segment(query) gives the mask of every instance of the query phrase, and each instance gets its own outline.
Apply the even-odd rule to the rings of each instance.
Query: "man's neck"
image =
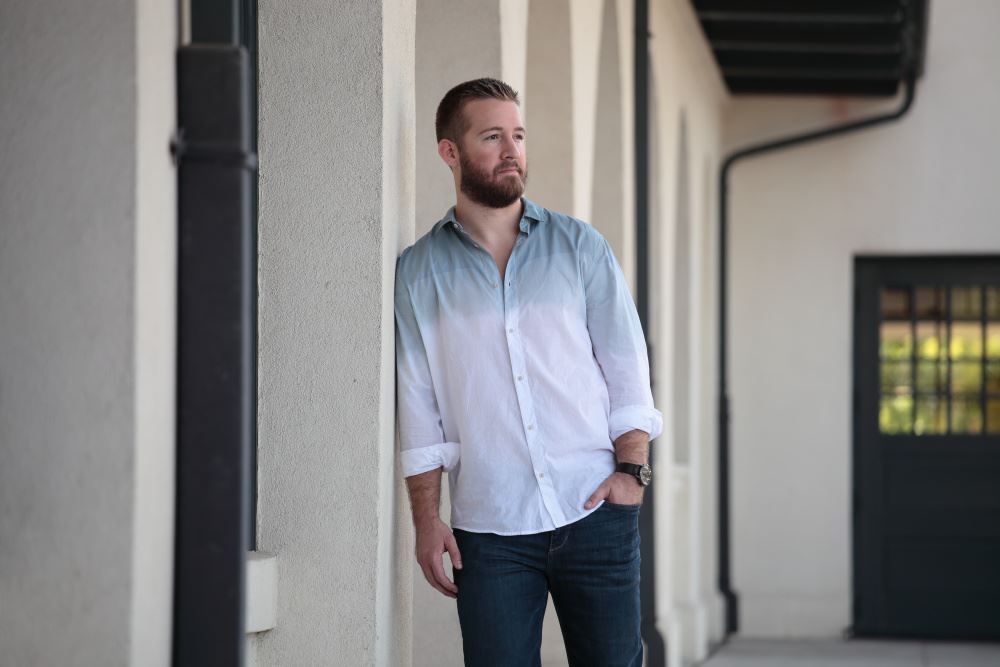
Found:
[[[523,213],[523,201],[519,199],[507,207],[497,209],[485,206],[470,199],[460,192],[458,196],[455,212],[456,217],[461,224],[474,238],[490,246],[495,245],[516,236],[519,223]]]

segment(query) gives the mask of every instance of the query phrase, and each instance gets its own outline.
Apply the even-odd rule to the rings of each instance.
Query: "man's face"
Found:
[[[492,208],[504,208],[518,201],[524,192],[527,176],[527,167],[525,147],[525,132],[518,105],[511,101],[485,99],[468,102],[462,109],[469,126],[458,145],[460,170],[460,187],[462,192],[472,200]]]

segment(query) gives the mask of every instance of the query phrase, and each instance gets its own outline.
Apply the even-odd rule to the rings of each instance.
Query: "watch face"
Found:
[[[643,465],[640,469],[639,474],[640,480],[643,485],[650,485],[652,478],[652,471],[649,465]]]

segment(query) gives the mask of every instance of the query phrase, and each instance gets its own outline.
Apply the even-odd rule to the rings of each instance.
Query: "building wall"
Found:
[[[278,569],[277,627],[251,639],[250,659],[259,664],[410,665],[412,535],[395,454],[394,414],[393,287],[395,256],[414,236],[414,3],[410,0],[339,3],[336,8],[319,0],[259,3],[260,204],[259,221],[258,549],[276,554]]]
[[[165,665],[169,663],[173,509],[173,388],[176,198],[168,145],[174,121],[175,8],[142,0],[81,5],[5,0],[0,5],[0,259],[0,560],[0,663],[16,665]]]
[[[714,177],[707,165],[719,164],[723,108],[729,99],[690,3],[679,0],[651,3],[651,95],[654,135],[650,136],[653,168],[651,176],[651,312],[649,337],[653,346],[654,397],[664,416],[664,433],[655,443],[658,624],[668,641],[669,663],[672,667],[704,658],[721,622],[721,608],[716,591],[716,555],[714,497],[716,491],[714,401],[692,400],[715,392],[713,360],[708,351],[718,321],[713,313],[715,220],[713,210],[705,205],[715,193]],[[687,381],[678,387],[678,352],[678,344],[687,350]],[[677,442],[676,424],[685,423],[686,442]],[[680,290],[688,296],[686,300],[677,299]]]
[[[927,65],[912,111],[899,123],[754,159],[734,168],[731,193],[732,263],[732,354],[734,581],[742,601],[742,633],[753,636],[838,636],[851,621],[851,430],[853,257],[858,254],[957,254],[996,251],[1000,246],[1000,204],[995,195],[995,164],[1000,145],[995,119],[1000,115],[1000,89],[991,84],[1000,65],[1000,48],[990,29],[1000,21],[1000,6],[988,0],[961,3],[931,2]],[[893,101],[857,103],[845,101],[748,98],[733,103],[728,118],[728,143],[735,146],[786,133],[795,128],[823,126],[898,104]]]
[[[176,125],[176,49],[178,41],[177,9],[174,3],[142,0],[136,1],[136,92],[137,96],[136,161],[136,209],[134,317],[135,433],[132,594],[130,665],[155,667],[169,664],[172,626],[176,439],[175,430],[177,207],[176,169],[166,147]]]
[[[438,155],[435,131],[435,119],[438,102],[450,88],[464,81],[487,76],[501,78],[501,3],[496,0],[477,0],[463,3],[417,2],[416,45],[416,157],[417,207],[416,234],[418,238],[431,228],[455,202],[454,187],[451,172]]]

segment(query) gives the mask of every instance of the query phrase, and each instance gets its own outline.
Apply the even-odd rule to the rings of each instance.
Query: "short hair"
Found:
[[[487,77],[464,82],[457,85],[448,91],[438,105],[435,125],[437,140],[448,139],[460,144],[460,139],[469,128],[469,123],[463,112],[464,106],[467,102],[480,99],[494,99],[514,102],[520,104],[518,93],[505,82]]]

